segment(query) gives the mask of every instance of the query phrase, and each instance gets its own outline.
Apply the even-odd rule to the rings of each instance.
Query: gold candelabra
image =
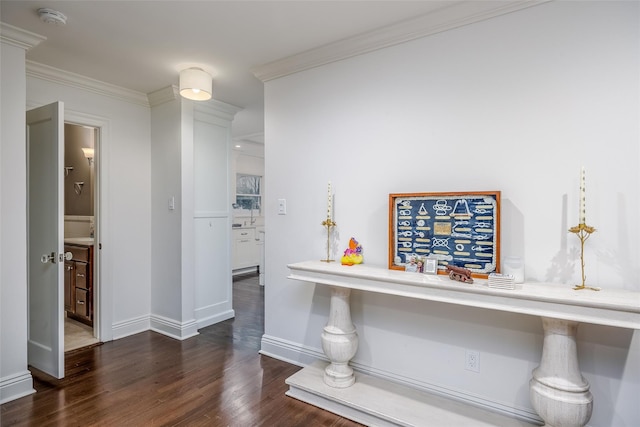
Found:
[[[591,287],[585,286],[585,280],[586,278],[585,273],[584,250],[584,245],[586,241],[596,229],[583,223],[578,225],[570,228],[569,232],[576,234],[580,241],[580,246],[581,274],[582,284],[578,285],[573,288],[575,290],[580,290],[587,289],[595,291],[599,291],[601,289],[596,287]]]
[[[322,222],[322,225],[326,227],[327,229],[327,258],[320,261],[324,262],[328,262],[327,263],[335,261],[330,258],[330,240],[331,228],[336,226],[337,225],[335,221],[333,221],[330,217],[326,217],[328,218]]]

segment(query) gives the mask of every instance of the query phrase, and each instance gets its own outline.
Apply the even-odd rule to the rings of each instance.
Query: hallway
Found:
[[[258,285],[258,276],[240,276],[234,280],[234,307],[237,317],[201,330],[199,335],[184,341],[178,341],[154,332],[148,331],[98,346],[71,352],[66,355],[66,378],[58,381],[34,371],[34,386],[38,393],[1,405],[0,426],[57,426],[62,425],[145,426],[227,426],[238,427],[261,426],[303,427],[314,426],[351,427],[360,425],[333,414],[285,396],[285,379],[297,371],[299,367],[258,354],[264,327],[264,288]]]

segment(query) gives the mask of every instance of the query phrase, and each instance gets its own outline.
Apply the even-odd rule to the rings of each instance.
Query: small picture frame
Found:
[[[423,272],[426,274],[433,274],[433,275],[437,274],[438,268],[438,260],[436,259],[430,258],[426,258],[424,261],[423,268]]]
[[[415,255],[406,256],[407,258],[405,265],[405,272],[412,272],[423,273],[424,271],[425,258],[420,256]]]

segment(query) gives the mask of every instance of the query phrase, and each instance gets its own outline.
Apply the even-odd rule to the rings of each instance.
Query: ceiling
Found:
[[[524,4],[532,2],[519,0],[479,1],[429,0],[415,1],[268,1],[134,1],[112,0],[57,1],[1,0],[0,5],[0,21],[45,36],[46,40],[27,52],[28,60],[78,74],[145,94],[178,84],[179,71],[195,65],[210,72],[214,80],[213,98],[243,108],[232,124],[235,141],[264,142],[263,82],[256,76],[265,65],[283,64],[286,59],[321,50],[325,56],[333,49],[343,48],[343,56],[358,54],[356,50],[344,55],[344,47],[349,40],[358,39],[362,44],[362,36],[387,28],[395,28],[418,17],[433,17],[430,22],[431,28],[437,28],[438,20],[452,19],[448,11],[456,10],[457,22],[464,26],[466,16],[476,16],[475,20],[486,19],[481,13],[485,10],[503,8],[505,4]],[[67,25],[48,24],[39,20],[38,8],[51,8],[67,16]],[[370,44],[365,51],[376,47]]]

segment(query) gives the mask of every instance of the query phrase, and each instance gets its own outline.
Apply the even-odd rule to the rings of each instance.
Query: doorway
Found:
[[[99,128],[66,122],[64,126],[64,250],[66,257],[64,268],[64,346],[65,352],[99,343],[97,324],[98,299],[97,248],[96,240],[98,219],[97,196],[97,159],[99,135]]]

